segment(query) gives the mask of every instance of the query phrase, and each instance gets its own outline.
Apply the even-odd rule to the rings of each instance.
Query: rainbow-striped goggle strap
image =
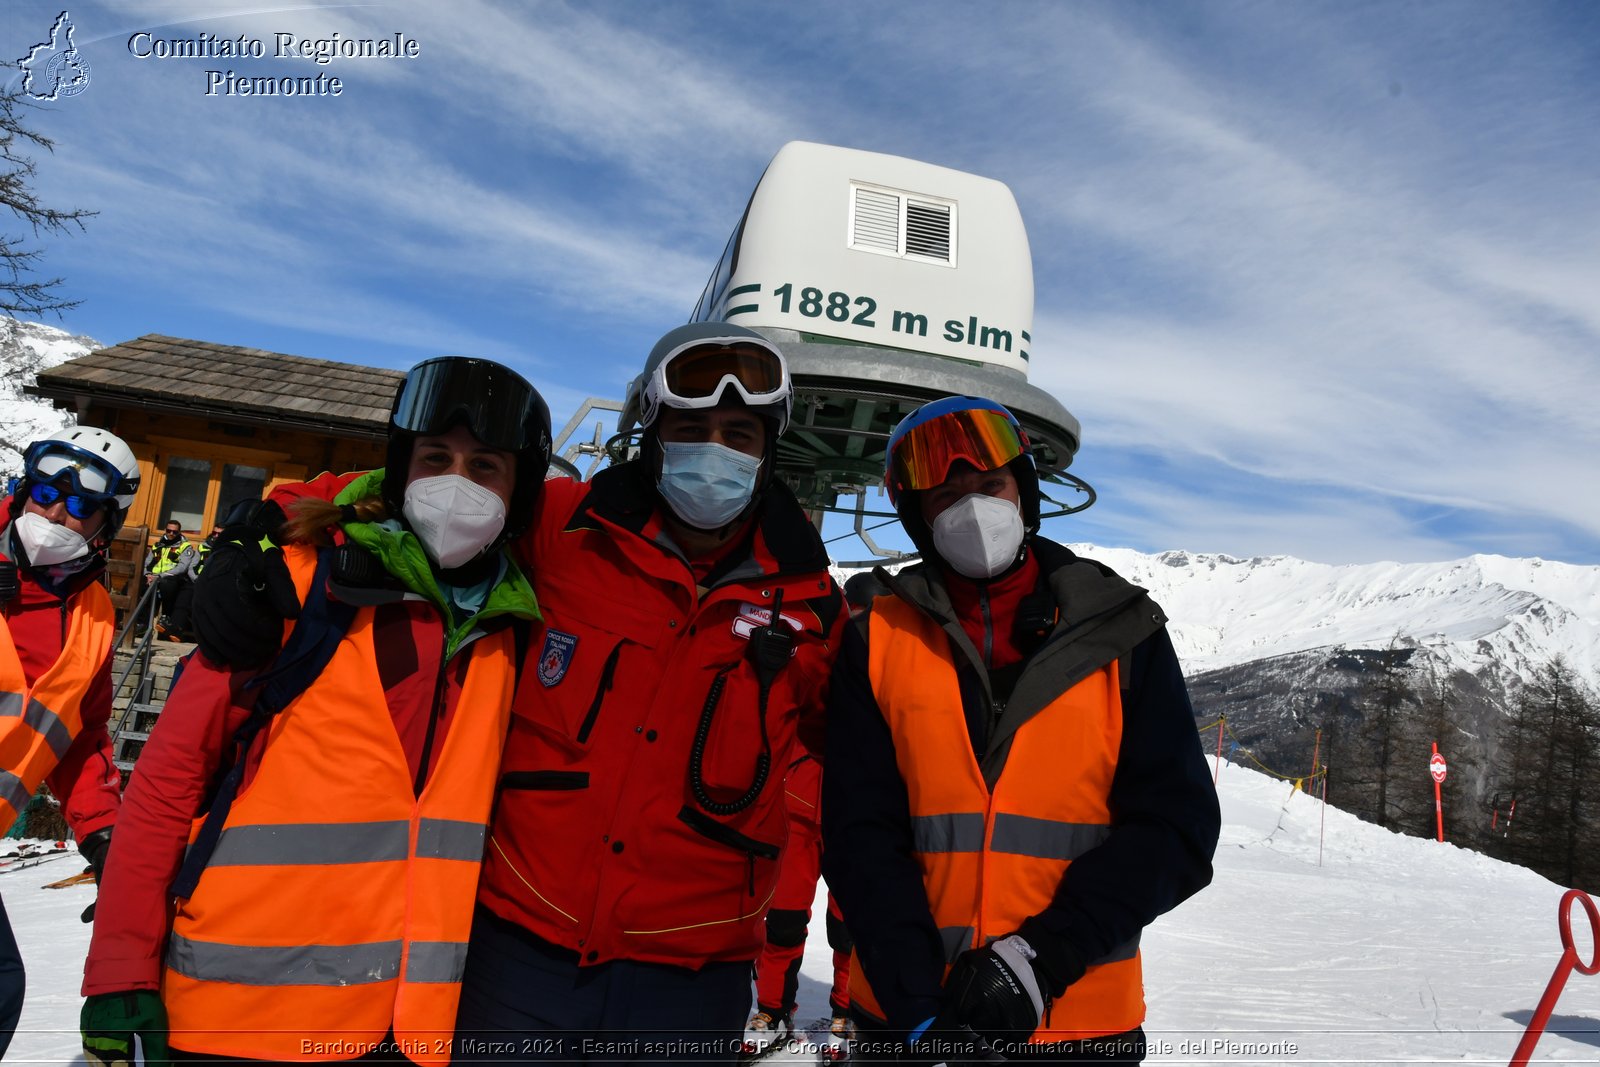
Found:
[[[929,412],[932,404],[910,415],[889,442],[886,484],[893,502],[901,491],[930,489],[944,483],[954,462],[965,461],[979,471],[994,470],[1031,451],[1025,434],[1010,413],[999,407],[961,407]],[[926,411],[929,416],[918,419]]]

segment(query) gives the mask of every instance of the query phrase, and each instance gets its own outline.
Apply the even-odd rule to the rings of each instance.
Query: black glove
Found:
[[[13,560],[0,560],[0,604],[6,603],[16,597],[20,591],[20,583],[18,566]]]
[[[265,664],[282,648],[284,622],[299,617],[300,603],[280,549],[261,546],[266,532],[257,526],[239,526],[224,530],[194,586],[191,607],[191,625],[202,653],[216,663],[237,668],[256,668]]]
[[[1013,934],[983,947],[969,950],[958,956],[946,978],[944,988],[945,1005],[940,1017],[969,1027],[992,1042],[1026,1041],[1038,1026],[1045,1010],[1045,998],[1031,963],[1035,950],[1019,935]]]
[[[1006,1062],[1006,1057],[995,1051],[984,1038],[969,1027],[949,1021],[942,1015],[913,1040],[908,1041],[905,1051],[896,1058],[901,1062],[931,1067],[975,1067]]]
[[[78,850],[94,875],[97,885],[102,882],[112,831],[111,827],[105,827],[86,836],[78,842]],[[92,901],[80,916],[82,922],[87,923],[94,921],[96,903]]]

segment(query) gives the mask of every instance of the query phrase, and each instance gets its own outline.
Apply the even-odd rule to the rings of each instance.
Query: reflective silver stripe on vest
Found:
[[[382,822],[322,824],[300,823],[232,826],[223,831],[208,866],[304,865],[338,864],[405,860],[408,854],[409,822],[399,820]]]
[[[972,946],[974,934],[974,928],[970,926],[963,927],[940,927],[939,933],[944,953],[945,962],[953,963],[957,956]]]
[[[1083,854],[1109,837],[1109,827],[1105,825],[1065,822],[1004,813],[995,816],[995,825],[990,847],[992,851],[1046,859],[1071,860]]]
[[[55,713],[35,699],[28,701],[25,712],[21,695],[13,692],[0,694],[0,716],[21,718],[23,722],[44,737],[58,761],[64,757],[72,742],[72,733]]]
[[[471,861],[476,862],[482,858],[487,826],[482,823],[453,820],[424,818],[419,822],[417,846],[417,855],[422,858]]]
[[[191,979],[259,986],[344,986],[376,983],[394,980],[400,971],[401,941],[390,941],[349,945],[249,946],[191,940],[174,933],[170,934],[166,962],[169,968]]]
[[[1104,956],[1091,962],[1096,965],[1125,961],[1134,958],[1140,949],[1140,935],[1136,935],[1129,941],[1114,948]]]
[[[414,941],[410,945],[406,966],[405,977],[408,982],[429,983],[459,983],[464,973],[468,945],[464,942],[436,942]]]
[[[913,816],[913,848],[919,853],[979,852],[983,848],[984,828],[984,816],[980,813],[946,813],[948,814]]]
[[[8,803],[19,814],[28,806],[32,795],[21,778],[10,772],[0,770],[0,800]]]

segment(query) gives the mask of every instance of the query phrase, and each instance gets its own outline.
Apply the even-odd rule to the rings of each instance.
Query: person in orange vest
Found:
[[[527,652],[513,708],[462,993],[456,1053],[464,1059],[574,1061],[592,1054],[642,1061],[734,1063],[750,1008],[751,967],[761,948],[787,831],[782,772],[801,750],[821,750],[825,687],[846,619],[821,538],[775,469],[779,438],[790,422],[793,388],[781,349],[757,332],[721,321],[672,328],[656,343],[628,394],[642,432],[638,457],[604,468],[587,481],[553,477],[519,550],[538,562],[534,579],[544,617]],[[283,625],[270,597],[274,568],[245,563],[237,548],[221,545],[197,586],[195,620],[201,649],[242,664],[254,658],[259,636]],[[271,502],[327,493],[349,476],[326,475],[304,485],[274,489]]]
[[[507,367],[481,359],[447,356],[414,366],[398,389],[390,417],[386,467],[357,478],[333,501],[305,501],[290,518],[297,543],[279,551],[301,608],[279,656],[263,673],[223,668],[202,655],[191,660],[143,751],[130,784],[85,970],[81,1030],[89,1064],[131,1063],[136,1035],[149,1062],[184,1058],[275,1061],[406,1060],[422,1064],[448,1063],[482,853],[522,644],[539,613],[532,588],[504,546],[531,522],[551,455],[548,407],[535,389]]]
[[[893,1049],[924,1062],[979,1063],[1012,1056],[1047,1062],[1141,1063],[1145,1052],[1139,935],[1147,924],[1209,883],[1220,813],[1163,613],[1142,590],[1038,534],[1041,497],[1031,449],[1021,425],[1003,406],[981,397],[950,397],[918,408],[895,428],[888,446],[886,489],[923,562],[893,575],[876,571],[889,590],[848,634],[831,685],[822,808],[825,873],[856,942],[849,989],[859,1036],[852,1057],[867,1063]]]
[[[26,447],[23,476],[0,508],[0,608],[6,624],[0,646],[0,834],[9,830],[42,782],[47,782],[75,835],[80,853],[98,875],[102,868],[120,801],[121,777],[113,762],[107,726],[112,707],[111,650],[115,626],[113,606],[100,580],[106,565],[106,552],[137,492],[140,467],[126,443],[110,432],[94,427],[69,427]],[[3,907],[0,903],[0,1059],[8,1047],[20,1015],[25,985],[23,963]]]

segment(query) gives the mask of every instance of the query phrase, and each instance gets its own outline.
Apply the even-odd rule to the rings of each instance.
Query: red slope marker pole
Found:
[[[1511,1060],[1509,1067],[1523,1067],[1528,1064],[1534,1048],[1548,1023],[1550,1016],[1571,971],[1575,968],[1582,974],[1593,975],[1600,973],[1600,914],[1593,899],[1581,890],[1571,889],[1564,894],[1558,909],[1559,928],[1563,951],[1545,991]],[[1589,919],[1593,956],[1586,965],[1579,958],[1574,943],[1571,925],[1571,915],[1574,904],[1581,904]]]

